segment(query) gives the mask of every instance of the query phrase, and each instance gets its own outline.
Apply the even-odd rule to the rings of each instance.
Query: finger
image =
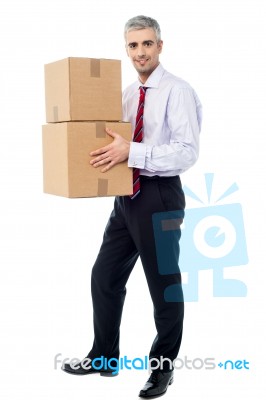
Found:
[[[105,147],[99,149],[93,150],[95,151],[90,152],[90,156],[95,156],[100,155],[105,153],[109,150],[109,146],[105,146]]]
[[[101,160],[97,162],[96,161],[93,165],[92,163],[93,167],[97,167],[96,168],[105,164],[107,164],[111,162],[111,159],[109,158],[105,158]]]
[[[115,164],[115,162],[111,161],[112,162],[108,162],[110,163],[104,167],[101,171],[102,173],[106,172],[112,168]]]
[[[113,131],[109,128],[104,129],[106,130],[107,134],[114,138],[118,135],[117,133]]]
[[[90,164],[93,165],[105,159],[110,158],[108,152],[107,153],[103,153],[103,154],[95,158],[90,161]]]

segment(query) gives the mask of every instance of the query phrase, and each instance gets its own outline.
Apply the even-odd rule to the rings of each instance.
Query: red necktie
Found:
[[[142,142],[143,138],[143,116],[144,108],[145,96],[147,88],[148,87],[140,86],[140,94],[138,107],[136,119],[136,123],[134,132],[133,141],[138,143]],[[133,168],[133,194],[130,196],[132,200],[133,199],[140,193],[140,173],[138,168]]]

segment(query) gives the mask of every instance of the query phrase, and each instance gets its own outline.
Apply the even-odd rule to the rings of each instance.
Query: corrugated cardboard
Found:
[[[113,139],[105,132],[105,127],[108,127],[130,141],[131,139],[131,127],[130,123],[120,122],[69,122],[53,124],[48,124],[43,126],[43,166],[44,192],[70,198],[124,195],[132,194],[132,169],[127,167],[127,162],[118,164],[108,171],[104,173],[100,172],[103,167],[95,168],[89,164],[91,159],[89,153],[92,151],[111,143]]]
[[[46,122],[80,121],[95,120],[118,121],[122,120],[122,99],[121,76],[121,60],[96,59],[71,57],[45,65],[45,88],[46,110]]]

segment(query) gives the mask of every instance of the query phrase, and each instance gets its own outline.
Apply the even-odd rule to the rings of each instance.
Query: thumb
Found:
[[[107,134],[114,138],[115,138],[118,134],[113,131],[109,128],[104,129],[106,130]]]

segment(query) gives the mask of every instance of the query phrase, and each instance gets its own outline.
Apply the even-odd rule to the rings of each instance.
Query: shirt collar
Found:
[[[141,82],[141,86],[143,86],[151,88],[158,88],[159,86],[160,81],[165,71],[162,65],[160,63],[156,68],[151,74],[147,80],[144,85]],[[139,79],[138,81],[138,85],[140,83]]]

